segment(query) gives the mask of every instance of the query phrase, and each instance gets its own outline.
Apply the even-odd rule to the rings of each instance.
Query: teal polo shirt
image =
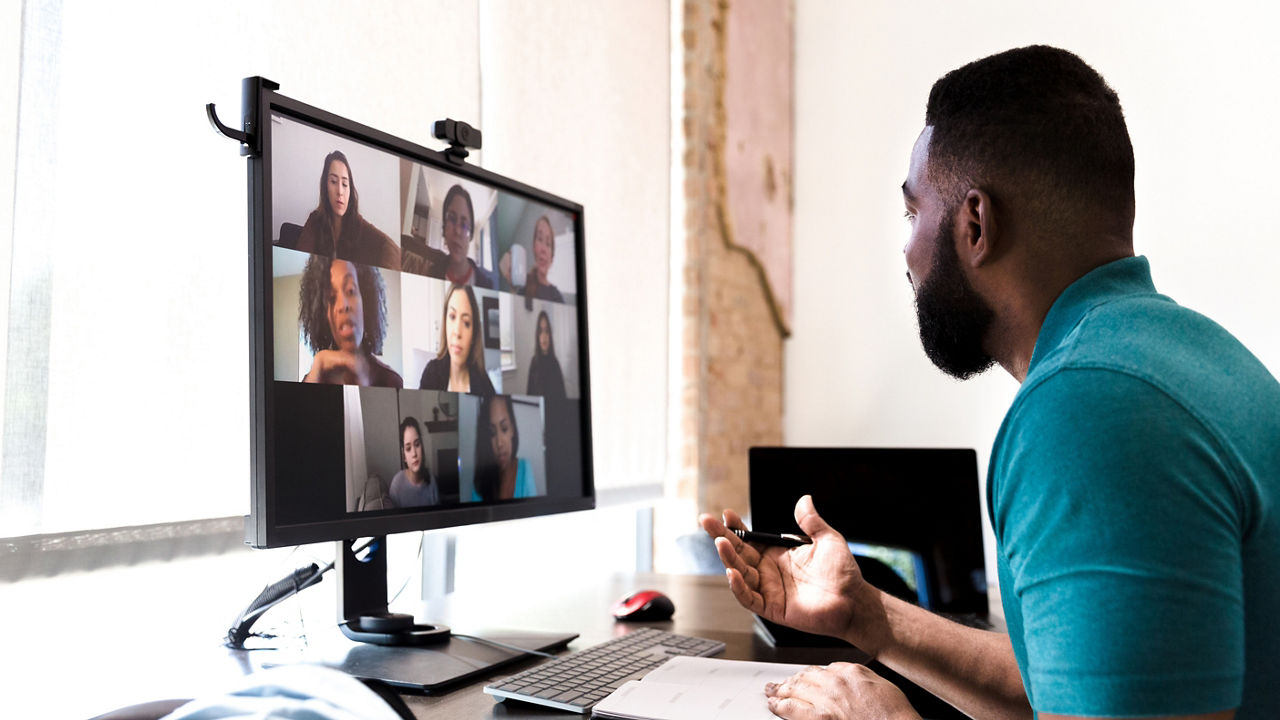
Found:
[[[1031,705],[1039,712],[1105,717],[1192,714],[1239,707],[1237,720],[1280,719],[1280,384],[1254,356],[1221,326],[1155,292],[1146,258],[1133,256],[1097,268],[1068,287],[1052,306],[1040,330],[1027,376],[1003,422],[993,448],[988,475],[989,512],[997,542],[999,583],[1013,647]]]

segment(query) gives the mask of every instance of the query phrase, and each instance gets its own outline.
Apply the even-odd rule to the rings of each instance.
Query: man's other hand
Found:
[[[826,720],[868,718],[877,718],[885,720],[919,720],[919,716],[899,689],[863,665],[847,663],[836,663],[823,667],[810,667],[780,683],[768,683],[765,692],[770,711],[787,720]]]

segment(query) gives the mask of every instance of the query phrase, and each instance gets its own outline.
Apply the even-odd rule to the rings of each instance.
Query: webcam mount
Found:
[[[435,122],[433,126],[433,135],[438,139],[445,140],[450,146],[445,152],[447,159],[455,165],[462,165],[469,153],[468,148],[480,149],[482,145],[482,134],[480,130],[464,122],[446,118]]]

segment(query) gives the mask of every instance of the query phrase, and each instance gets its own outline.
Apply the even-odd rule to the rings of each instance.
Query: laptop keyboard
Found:
[[[722,642],[675,634],[651,628],[642,628],[625,635],[567,655],[550,660],[531,669],[484,687],[484,691],[499,700],[508,698],[583,714],[589,713],[593,706],[627,681],[638,680],[674,655],[709,656],[722,652],[726,645]]]

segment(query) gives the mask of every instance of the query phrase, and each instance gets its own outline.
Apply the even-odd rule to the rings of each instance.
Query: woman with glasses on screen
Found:
[[[555,353],[551,327],[548,314],[545,310],[538,314],[536,329],[535,351],[529,366],[527,390],[527,394],[558,398],[564,398],[566,394],[562,370]]]
[[[348,160],[342,152],[336,150],[326,155],[319,185],[319,200],[317,208],[310,213],[300,233],[296,247],[300,251],[339,258],[362,264],[395,269],[400,268],[400,250],[391,238],[363,218],[359,212],[359,197]]]
[[[461,185],[455,184],[448,191],[445,198],[442,225],[445,248],[449,257],[445,278],[455,285],[472,285],[483,288],[498,289],[495,273],[485,270],[476,264],[468,255],[475,228],[475,219],[473,205],[470,195]]]
[[[392,503],[397,507],[417,507],[440,504],[438,485],[432,477],[425,461],[425,454],[420,425],[416,418],[409,416],[404,419],[400,425],[401,448],[400,452],[402,469],[395,475],[390,485],[389,492]]]
[[[519,437],[511,397],[500,395],[485,398],[481,402],[477,419],[475,479],[472,497],[472,501],[486,501],[536,496],[537,488],[533,472],[527,460],[518,457]]]
[[[441,327],[440,348],[436,357],[428,362],[422,374],[419,387],[423,389],[468,393],[479,395],[492,395],[495,391],[485,369],[483,346],[483,323],[474,292],[470,286],[451,285],[446,295]]]
[[[386,329],[386,306],[384,285],[377,269],[343,260],[313,255],[308,258],[302,274],[299,295],[299,320],[304,341],[314,353],[313,364],[304,378],[305,382],[370,386],[403,387],[402,377],[375,356],[381,352]]]

